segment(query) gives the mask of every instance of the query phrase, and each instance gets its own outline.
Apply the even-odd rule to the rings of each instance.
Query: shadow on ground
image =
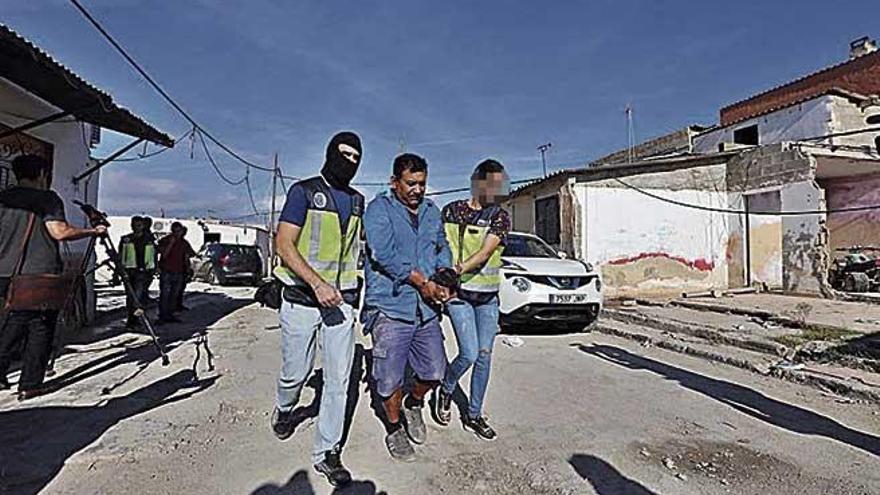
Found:
[[[618,347],[594,344],[589,346],[581,344],[571,344],[583,352],[609,362],[635,370],[646,370],[677,382],[682,386],[716,400],[742,413],[775,426],[800,434],[820,436],[839,441],[874,455],[880,457],[880,438],[847,427],[828,417],[769,397],[748,387],[698,374],[648,358],[636,355]]]
[[[253,491],[251,495],[313,495],[316,493],[309,479],[308,473],[304,470],[298,470],[284,485],[270,484],[265,484]],[[335,488],[332,493],[335,495],[388,495],[383,491],[378,491],[374,482],[370,481],[354,480],[347,486],[340,488]]]
[[[114,383],[108,384],[101,392],[108,394],[143,372],[149,365],[158,360],[159,356],[151,341],[144,341],[133,337],[115,342],[104,347],[80,351],[73,351],[66,348],[60,356],[76,353],[80,355],[103,354],[71,369],[56,374],[46,381],[45,385],[52,393],[79,382],[128,364],[134,364],[138,367],[133,373]],[[182,322],[154,327],[156,332],[167,353],[192,339],[196,352],[196,360],[192,365],[193,372],[197,373],[197,367],[202,359],[206,360],[205,367],[209,370],[213,369],[212,356],[210,349],[208,328],[227,315],[253,302],[250,298],[232,298],[223,294],[207,293],[202,295],[199,305],[182,315]],[[121,326],[111,327],[107,332],[97,333],[88,329],[68,337],[64,340],[70,344],[91,344],[113,339],[131,331]],[[140,333],[146,334],[146,330],[140,329]]]
[[[585,480],[589,482],[598,495],[656,495],[653,491],[649,490],[637,482],[623,475],[614,467],[602,459],[592,455],[580,454],[575,454],[568,460],[576,472]]]
[[[165,405],[190,398],[213,385],[217,377],[197,381],[190,370],[182,370],[165,378],[152,383],[122,397],[115,397],[93,406],[54,406],[23,408],[0,413],[0,493],[36,493],[46,487],[62,468],[69,457],[92,443],[119,422]]]

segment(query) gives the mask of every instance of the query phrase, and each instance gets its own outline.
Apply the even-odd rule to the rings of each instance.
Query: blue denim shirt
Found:
[[[425,198],[418,210],[418,230],[413,227],[409,212],[404,204],[396,198],[392,191],[386,191],[377,195],[367,206],[363,219],[367,242],[367,256],[365,264],[366,288],[362,321],[369,327],[369,319],[379,310],[388,317],[409,322],[417,322],[417,308],[421,313],[423,322],[438,316],[436,308],[426,304],[416,289],[406,281],[414,268],[429,278],[439,267],[452,267],[451,252],[447,243],[439,208],[429,199]]]

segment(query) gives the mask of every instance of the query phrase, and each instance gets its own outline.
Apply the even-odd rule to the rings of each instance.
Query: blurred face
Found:
[[[185,234],[185,228],[181,226],[173,226],[172,229],[172,234],[176,236],[181,237]]]
[[[427,175],[427,171],[415,172],[407,170],[402,173],[400,178],[392,177],[391,183],[394,191],[400,201],[404,203],[407,207],[413,210],[417,209],[424,198],[426,189]]]
[[[144,222],[140,221],[134,221],[136,222],[132,222],[132,229],[135,234],[141,234],[145,232],[146,228],[146,226]]]
[[[484,179],[472,179],[472,193],[474,198],[482,205],[496,205],[501,203],[506,200],[509,194],[509,182],[505,173],[501,172],[495,173],[488,173]]]

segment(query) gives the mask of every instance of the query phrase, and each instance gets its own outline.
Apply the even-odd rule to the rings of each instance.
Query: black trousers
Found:
[[[126,270],[130,283],[139,303],[142,308],[145,308],[148,301],[149,287],[153,279],[153,273],[139,270]],[[128,318],[133,320],[135,308],[134,300],[130,294],[126,290],[126,302]]]
[[[38,388],[43,382],[51,352],[58,315],[58,311],[14,311],[7,314],[0,330],[0,375],[5,377],[11,364],[13,355],[20,343],[24,340],[24,346],[22,356],[22,368],[18,387],[20,391]],[[0,298],[4,301],[9,283],[9,278],[0,278]]]

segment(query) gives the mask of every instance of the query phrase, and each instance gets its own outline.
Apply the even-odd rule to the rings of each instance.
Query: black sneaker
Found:
[[[294,416],[292,411],[286,413],[282,412],[276,407],[273,412],[272,417],[272,428],[276,437],[281,440],[285,440],[291,436],[295,429]]]
[[[486,418],[481,416],[473,419],[467,417],[464,421],[464,428],[470,430],[474,433],[481,439],[489,441],[495,440],[497,436],[496,432],[490,427],[486,421]]]
[[[438,387],[435,399],[435,414],[437,422],[442,426],[450,424],[452,411],[451,407],[452,401],[452,395],[445,392],[442,387]]]
[[[406,432],[410,439],[416,444],[422,444],[426,441],[427,429],[422,414],[423,406],[419,405],[407,407],[404,401],[403,412],[403,425]]]
[[[326,452],[324,460],[314,465],[315,470],[319,473],[324,475],[332,486],[337,487],[341,487],[349,484],[352,480],[350,472],[342,465],[341,461],[340,454],[336,452]]]

